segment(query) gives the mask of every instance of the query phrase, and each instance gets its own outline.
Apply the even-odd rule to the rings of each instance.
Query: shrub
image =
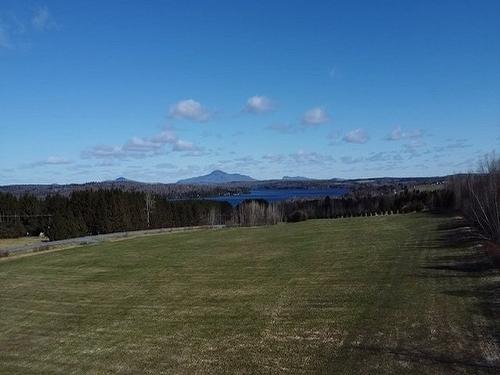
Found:
[[[486,157],[481,163],[477,173],[471,173],[453,178],[449,183],[454,192],[455,197],[456,207],[463,213],[464,217],[477,227],[485,238],[494,242],[500,243],[500,158],[496,158],[494,154]]]
[[[297,210],[293,212],[287,217],[287,221],[290,222],[298,222],[307,220],[307,216],[305,212],[301,210]]]

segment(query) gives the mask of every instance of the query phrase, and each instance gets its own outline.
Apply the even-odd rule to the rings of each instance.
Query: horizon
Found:
[[[32,185],[38,186],[49,185],[82,185],[96,183],[103,183],[126,182],[145,184],[164,184],[168,185],[183,184],[189,185],[192,184],[184,181],[186,180],[195,179],[212,175],[216,172],[221,172],[226,175],[234,175],[234,174],[252,178],[252,181],[231,181],[204,183],[196,182],[195,185],[222,185],[234,183],[259,182],[276,181],[290,181],[303,182],[305,178],[305,181],[314,181],[318,182],[327,181],[336,181],[340,182],[347,181],[352,181],[392,179],[399,179],[426,178],[430,179],[439,178],[444,178],[464,173],[460,173],[447,175],[406,176],[388,176],[349,178],[334,178],[336,177],[322,179],[316,178],[312,178],[305,176],[285,176],[267,179],[257,179],[252,176],[236,173],[227,172],[220,170],[214,170],[206,174],[188,177],[184,179],[180,179],[172,182],[150,181],[143,181],[131,179],[124,176],[118,176],[118,177],[106,180],[92,180],[80,182],[60,183],[37,183],[15,184],[0,185],[0,187],[16,186],[17,185],[25,186]]]
[[[0,185],[23,184],[61,184],[106,181],[122,176],[130,180],[152,183],[169,183],[218,170],[247,175],[258,180],[280,179],[284,176],[300,176],[317,179],[355,179],[444,176],[474,170],[483,155],[500,150],[500,21],[500,2],[433,1],[391,1],[380,4],[367,1],[345,2],[291,3],[239,4],[223,1],[211,4],[192,2],[169,4],[161,2],[142,4],[115,2],[6,1],[0,5],[0,160]]]

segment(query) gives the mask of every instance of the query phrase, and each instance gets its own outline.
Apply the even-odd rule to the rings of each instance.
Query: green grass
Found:
[[[315,221],[267,227],[212,230],[147,237],[0,261],[0,373],[11,374],[45,373],[49,374],[88,373],[347,373],[352,374],[395,373],[475,373],[499,371],[498,323],[483,292],[500,279],[497,271],[474,272],[459,267],[463,258],[472,261],[473,249],[443,245],[438,227],[451,219],[420,214]]]

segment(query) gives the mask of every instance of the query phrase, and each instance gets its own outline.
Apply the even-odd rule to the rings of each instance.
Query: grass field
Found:
[[[212,230],[154,236],[0,261],[0,374],[59,373],[305,373],[393,374],[496,373],[500,370],[499,331],[499,309],[500,273],[492,269],[479,252],[465,245],[449,218],[418,214],[315,221],[266,227]]]
[[[21,237],[19,238],[14,238],[0,239],[0,250],[5,248],[12,247],[20,246],[29,245],[42,242],[40,238],[38,237]]]

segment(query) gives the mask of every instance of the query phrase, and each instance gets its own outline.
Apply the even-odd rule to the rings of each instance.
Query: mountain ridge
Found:
[[[244,182],[257,181],[257,180],[249,176],[237,173],[227,173],[221,170],[215,170],[210,173],[202,176],[197,176],[177,181],[177,184],[219,184],[233,182]]]

